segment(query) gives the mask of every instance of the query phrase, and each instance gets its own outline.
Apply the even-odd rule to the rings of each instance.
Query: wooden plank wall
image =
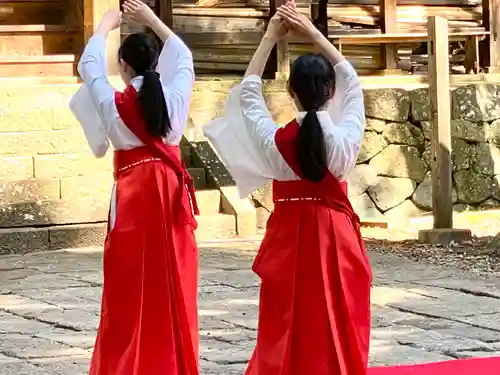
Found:
[[[222,71],[226,71],[231,74],[243,72],[246,68],[254,51],[265,31],[269,12],[267,8],[257,9],[243,7],[221,8],[197,8],[187,7],[183,4],[174,4],[174,28],[192,49],[197,73],[213,74]]]
[[[205,7],[196,6],[196,0],[173,0],[173,28],[183,38],[193,51],[197,74],[225,75],[241,74],[246,68],[254,51],[264,32],[269,15],[269,2],[264,0],[219,0],[219,6]],[[398,32],[426,31],[427,16],[447,16],[450,26],[460,28],[478,27],[482,25],[482,13],[481,0],[400,0],[396,9],[397,27]],[[379,0],[333,0],[328,3],[329,31],[336,33],[367,33],[380,32],[379,21],[380,15]],[[372,74],[380,68],[382,61],[380,45],[342,45],[342,51],[361,74]],[[397,48],[399,62],[397,68],[410,72],[426,72],[426,51],[425,44],[400,44]],[[457,66],[455,72],[459,72],[464,59],[463,46],[456,44],[452,46],[452,59]],[[300,54],[310,50],[312,46],[290,43],[291,62]],[[135,25],[129,23],[122,26],[122,35],[141,30]],[[309,12],[308,4],[298,4],[302,12]],[[148,4],[154,8],[158,7],[154,0],[149,0]]]

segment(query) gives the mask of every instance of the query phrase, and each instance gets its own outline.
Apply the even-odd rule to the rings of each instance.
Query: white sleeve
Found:
[[[109,147],[109,142],[106,128],[101,119],[95,107],[89,92],[86,86],[82,85],[76,93],[72,97],[69,104],[71,111],[82,126],[84,134],[91,149],[94,155],[98,158],[105,156]]]
[[[275,162],[268,160],[278,157],[282,159],[274,142],[274,138],[277,128],[266,106],[260,90],[261,85],[260,78],[251,76],[244,79],[242,83],[230,90],[222,116],[212,121],[204,127],[204,133],[211,143],[222,161],[235,181],[242,199],[276,177],[273,168]]]
[[[364,107],[363,94],[360,81],[354,69],[349,62],[345,61],[335,65],[336,81],[336,86],[334,96],[332,102],[327,110],[332,121],[333,125],[327,128],[323,128],[325,135],[325,141],[327,146],[329,159],[329,169],[336,177],[345,178],[350,171],[355,165],[363,137],[365,126],[365,112]]]
[[[275,137],[278,127],[269,111],[262,93],[262,79],[258,76],[252,75],[245,78],[241,84],[240,101],[239,103],[249,136],[257,152],[261,155],[260,158],[265,175],[278,180],[288,179],[290,175],[290,168],[281,155],[275,143]]]
[[[172,129],[170,133],[165,137],[168,144],[175,144],[179,143],[182,137],[187,120],[191,96],[195,78],[192,53],[179,37],[174,35],[168,38],[159,57],[157,70],[160,75],[163,87],[170,120]]]
[[[72,109],[79,107],[83,111],[83,104],[88,106],[89,100],[84,98],[88,95],[95,108],[88,109],[91,114],[81,122],[89,144],[95,154],[99,157],[104,156],[109,146],[108,138],[103,136],[108,133],[109,126],[115,126],[119,119],[118,112],[115,105],[115,89],[109,84],[107,75],[105,49],[106,51],[106,41],[104,37],[100,35],[94,35],[90,39],[82,55],[78,65],[78,71],[84,83],[85,88],[80,92],[80,96],[73,100]],[[96,111],[101,121],[97,123],[92,123],[88,120],[95,118]],[[79,97],[82,98],[81,105],[77,103]],[[99,130],[90,128],[100,126]]]

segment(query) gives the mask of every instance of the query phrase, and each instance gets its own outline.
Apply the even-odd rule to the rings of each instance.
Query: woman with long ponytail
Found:
[[[365,122],[362,90],[356,72],[333,45],[315,28],[308,18],[296,11],[294,3],[290,2],[280,8],[270,22],[266,33],[252,59],[242,82],[230,92],[224,115],[205,127],[205,132],[233,177],[243,198],[272,179],[274,210],[267,224],[266,233],[252,268],[261,279],[257,344],[245,375],[366,375],[370,329],[370,302],[371,270],[359,229],[359,220],[348,200],[346,178],[354,167],[363,136]],[[288,91],[299,112],[286,126],[278,128],[265,103],[262,92],[262,75],[266,61],[277,41],[291,30],[306,38],[320,50],[322,54],[309,54],[298,57],[291,67]]]
[[[154,37],[145,33],[136,33],[126,36],[119,49],[117,58],[120,74],[127,88],[122,92],[117,91],[109,84],[106,69],[105,43],[108,33],[120,26],[122,14],[118,9],[108,11],[85,48],[78,66],[79,73],[84,83],[72,99],[70,106],[82,126],[89,144],[96,157],[102,157],[107,153],[110,142],[114,148],[114,174],[115,178],[110,207],[108,233],[104,247],[104,283],[102,297],[101,318],[89,375],[198,375],[198,338],[197,293],[198,255],[194,234],[197,209],[192,181],[182,162],[179,145],[185,127],[194,77],[192,54],[188,48],[167,26],[162,23],[150,8],[138,0],[125,0],[124,13],[131,19],[153,30],[163,44],[161,51]]]

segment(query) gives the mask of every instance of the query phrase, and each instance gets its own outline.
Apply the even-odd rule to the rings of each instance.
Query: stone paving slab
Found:
[[[372,291],[372,329],[370,363],[374,365],[412,364],[459,358],[500,356],[500,281],[484,280],[464,272],[411,261],[374,251],[370,255],[375,279]],[[0,375],[87,375],[98,322],[102,279],[102,253],[100,249],[82,249],[69,251],[35,253],[24,256],[0,256]],[[258,311],[259,279],[250,271],[257,243],[234,243],[201,248],[200,255],[199,318],[200,322],[200,374],[213,375],[242,375],[255,345]]]
[[[0,374],[5,375],[9,375],[13,374],[20,375],[54,375],[54,372],[50,372],[47,370],[32,363],[8,356],[0,354]]]

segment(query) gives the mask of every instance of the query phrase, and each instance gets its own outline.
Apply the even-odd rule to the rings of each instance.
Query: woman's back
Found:
[[[288,180],[274,180],[273,187],[274,210],[267,224],[265,236],[253,266],[262,283],[259,311],[259,332],[255,352],[246,375],[270,375],[278,373],[289,375],[315,374],[319,375],[364,374],[366,370],[369,344],[371,271],[359,230],[359,219],[353,210],[346,193],[346,182],[341,182],[328,169],[320,181],[313,181],[307,178]],[[295,121],[276,131],[274,140],[278,151],[286,164],[296,176],[303,176],[296,146],[301,126]]]
[[[356,74],[349,62],[343,62],[335,66],[335,92],[332,99],[326,98],[325,103],[316,113],[321,131],[322,142],[325,148],[324,161],[329,171],[340,180],[344,180],[355,165],[362,139],[365,125],[363,98],[360,84]],[[294,180],[298,178],[285,161],[276,147],[275,138],[278,127],[270,115],[262,94],[262,82],[258,77],[250,76],[243,80],[241,87],[240,102],[249,134],[256,146],[267,159],[273,179],[282,180]],[[304,146],[302,150],[297,149],[297,153],[307,154],[316,150],[322,146],[312,143],[313,139],[303,139]],[[307,111],[299,111],[295,120],[301,125],[307,115]],[[297,138],[289,141],[300,145],[301,141]],[[306,167],[313,168],[314,161]],[[318,132],[310,137],[318,137]]]
[[[261,77],[254,75],[249,75],[235,88],[230,92],[226,105],[226,114],[205,127],[205,134],[219,151],[220,156],[236,182],[242,197],[261,187],[270,180],[287,181],[300,179],[299,175],[292,170],[277,148],[275,139],[279,126],[274,120],[262,95],[263,83]],[[362,89],[356,73],[348,61],[342,61],[335,66],[335,88],[333,96],[316,114],[321,127],[325,150],[325,159],[328,171],[341,181],[345,180],[355,165],[363,137],[365,122]],[[291,123],[297,122],[301,125],[306,113],[300,111]],[[298,139],[290,139],[286,142],[298,143]],[[246,154],[241,153],[242,149],[246,150]]]
[[[78,68],[84,84],[72,101],[72,109],[81,123],[90,146],[97,157],[102,157],[107,153],[110,143],[114,146],[114,184],[111,197],[108,232],[104,246],[104,280],[101,319],[90,371],[90,375],[148,375],[153,374],[198,375],[198,340],[197,297],[198,255],[194,232],[197,224],[193,214],[197,212],[192,180],[182,162],[179,145],[185,125],[194,78],[192,55],[180,39],[144,4],[137,0],[126,0],[124,7],[132,18],[151,28],[165,43],[162,53],[158,56],[158,48],[153,38],[145,34],[131,34],[124,39],[119,52],[120,72],[126,86],[124,92],[118,92],[109,84],[106,72],[105,39],[111,28],[119,28],[121,13],[117,10],[110,10],[104,17],[82,55]]]
[[[365,120],[361,87],[355,71],[345,59],[305,16],[296,11],[292,1],[281,7],[271,20],[266,33],[250,63],[243,81],[229,96],[224,117],[210,124],[205,133],[215,146],[236,182],[242,196],[262,186],[266,181],[273,180],[273,197],[274,209],[267,223],[265,235],[252,268],[261,279],[257,344],[245,375],[366,375],[370,329],[370,293],[371,271],[359,229],[359,221],[351,206],[345,190],[345,179],[355,164],[363,135]],[[261,77],[268,57],[277,42],[292,26],[323,52],[324,56],[314,55],[300,56],[291,67],[288,91],[301,114],[284,127],[278,129],[263,98]]]
[[[105,65],[105,60],[102,52],[105,39],[97,37],[92,38],[87,47],[86,53],[79,62],[78,69],[85,83],[85,89],[90,95],[97,111],[101,123],[95,124],[95,115],[85,112],[80,115],[82,124],[89,144],[95,155],[99,157],[105,156],[110,142],[115,150],[125,150],[142,146],[142,142],[133,134],[120,117],[115,102],[115,95],[116,91],[108,82]],[[181,141],[188,115],[189,106],[194,79],[194,70],[191,52],[177,36],[171,36],[166,42],[157,60],[156,72],[159,76],[167,110],[169,127],[163,132],[162,137],[165,143],[171,145],[178,145]],[[140,75],[131,78],[129,83],[139,94],[144,82],[144,76]],[[148,112],[159,112],[159,109],[155,110],[148,108]],[[145,74],[157,74],[154,72],[149,72]]]

